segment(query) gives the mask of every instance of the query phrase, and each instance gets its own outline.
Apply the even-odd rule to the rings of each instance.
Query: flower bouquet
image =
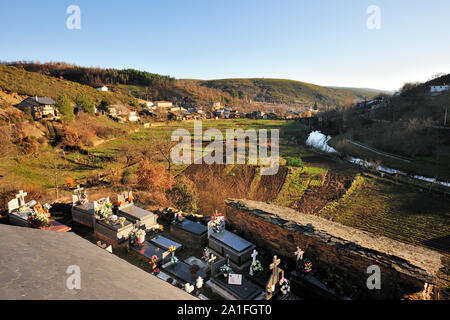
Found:
[[[119,225],[124,226],[125,221],[126,223],[126,218],[124,217],[120,217],[116,220],[116,224],[121,224]]]
[[[209,261],[211,253],[210,249],[207,247],[206,246],[202,253],[202,259],[207,262]]]
[[[169,247],[169,251],[171,254],[172,255],[171,260],[172,263],[177,263],[179,261],[177,257],[175,256],[176,248],[176,247],[172,245],[172,246]]]
[[[226,265],[223,265],[219,268],[219,272],[225,277],[226,277],[232,272],[232,268],[227,264],[224,264]]]
[[[142,247],[145,241],[146,232],[143,230],[139,230],[134,233],[134,237],[136,240],[136,242],[137,246]]]
[[[95,209],[96,218],[98,218],[98,220],[106,220],[111,214],[112,216],[112,205],[111,203],[107,203],[100,206]]]
[[[46,226],[48,226],[50,214],[48,211],[39,204],[36,204],[32,209],[30,214],[28,217],[28,223],[31,228],[40,228]]]
[[[212,217],[210,222],[209,223],[214,232],[219,233],[225,228],[225,218],[221,213],[217,213],[217,211]]]
[[[261,263],[260,260],[256,260],[254,264],[252,265],[252,269],[254,273],[263,271],[263,268]]]
[[[154,255],[151,257],[151,261],[149,262],[152,266],[152,271],[154,275],[160,274],[159,273],[160,271],[157,265],[157,263],[159,260],[159,258],[155,255]]]
[[[286,278],[282,278],[279,283],[281,292],[285,295],[289,293],[290,291],[290,287],[289,282]]]
[[[305,258],[303,265],[303,271],[304,273],[308,273],[312,271],[312,264],[310,260],[306,259]]]

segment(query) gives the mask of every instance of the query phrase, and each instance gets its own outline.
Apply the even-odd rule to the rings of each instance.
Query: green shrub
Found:
[[[303,162],[301,158],[288,158],[290,157],[286,158],[286,166],[297,167],[302,168],[304,166]]]
[[[183,177],[176,182],[171,191],[171,195],[174,203],[177,207],[179,209],[183,211],[193,213],[197,212],[198,208],[197,201],[198,203],[198,197],[191,183],[189,183],[187,179]]]

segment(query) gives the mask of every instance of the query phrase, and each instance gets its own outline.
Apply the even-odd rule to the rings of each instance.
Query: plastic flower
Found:
[[[169,251],[171,252],[175,252],[176,251],[176,247],[172,245],[172,246],[169,247]]]

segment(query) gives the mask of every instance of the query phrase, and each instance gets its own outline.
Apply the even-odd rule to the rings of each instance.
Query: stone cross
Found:
[[[304,259],[303,258],[304,251],[303,251],[298,247],[297,246],[297,251],[293,253],[296,255],[297,263],[300,260]]]
[[[210,259],[207,261],[211,264],[213,264],[217,258],[214,254],[211,254]]]
[[[281,278],[284,278],[284,271],[278,267],[281,261],[276,257],[278,256],[274,256],[273,261],[273,262],[270,266],[270,270],[272,270],[272,274],[266,286],[266,300],[268,300],[272,298],[274,292],[276,287],[279,283],[280,278],[280,274],[281,274]]]
[[[207,225],[207,229],[208,227],[207,231],[208,235],[207,233],[208,240],[209,239],[213,231],[212,232],[211,221],[209,221]]]
[[[77,185],[77,189],[74,190],[76,193],[79,199],[81,199],[82,191],[85,189],[79,186],[81,185]]]
[[[250,273],[249,271],[250,276],[253,276],[253,266],[254,266],[256,262],[256,258],[258,254],[258,251],[254,250],[253,249],[253,254],[252,252],[251,256],[253,259],[252,264],[250,266]]]
[[[16,195],[16,199],[17,198],[19,202],[19,206],[21,207],[25,205],[25,196],[27,196],[27,193],[24,193],[22,189],[21,191],[20,189],[19,194]]]

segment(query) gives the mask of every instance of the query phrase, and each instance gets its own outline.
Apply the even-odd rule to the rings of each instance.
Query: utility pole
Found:
[[[445,111],[444,122],[444,128],[446,126],[447,120],[448,111],[448,107],[445,107]]]

